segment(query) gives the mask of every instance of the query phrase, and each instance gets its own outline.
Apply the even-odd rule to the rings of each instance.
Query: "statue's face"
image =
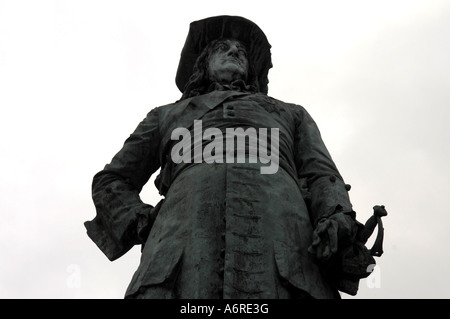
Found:
[[[208,71],[210,80],[224,83],[228,83],[240,79],[246,80],[248,73],[248,68],[249,66],[247,58],[247,53],[245,48],[238,40],[223,40],[225,41],[220,41],[212,48],[212,52],[208,59]]]

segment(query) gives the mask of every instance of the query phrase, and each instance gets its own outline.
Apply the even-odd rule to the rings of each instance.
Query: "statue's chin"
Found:
[[[211,80],[222,83],[228,83],[237,80],[241,79],[245,79],[245,71],[241,68],[234,65],[232,67],[224,69],[219,72],[214,73],[211,78]]]

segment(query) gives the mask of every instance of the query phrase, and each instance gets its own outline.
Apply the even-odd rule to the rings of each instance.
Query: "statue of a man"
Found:
[[[135,245],[142,245],[141,261],[125,294],[127,298],[340,298],[339,291],[355,294],[359,278],[344,278],[342,251],[357,242],[358,224],[348,194],[350,186],[345,184],[322,140],[315,122],[302,106],[283,102],[268,96],[268,71],[272,67],[270,45],[259,27],[247,19],[233,16],[219,16],[193,22],[181,55],[176,82],[182,93],[181,99],[174,103],[152,109],[105,168],[94,176],[93,183],[93,197],[98,216],[85,224],[90,237],[111,261],[117,259]],[[141,189],[160,167],[160,172],[155,184],[163,198],[155,207],[142,202],[139,196]]]

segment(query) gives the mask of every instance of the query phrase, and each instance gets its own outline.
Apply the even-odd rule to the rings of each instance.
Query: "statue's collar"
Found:
[[[248,85],[242,80],[237,80],[228,84],[213,82],[208,88],[207,92],[218,91],[234,91],[250,93],[254,93],[257,91],[253,86],[249,85]]]
[[[223,90],[215,90],[209,93],[202,95],[197,96],[192,98],[190,102],[198,107],[205,107],[209,109],[213,109],[222,103],[229,98],[243,95],[252,94],[248,91],[243,92],[243,91],[234,90],[230,89],[225,89]]]

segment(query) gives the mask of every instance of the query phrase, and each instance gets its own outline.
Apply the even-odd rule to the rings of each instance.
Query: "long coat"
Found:
[[[282,102],[263,94],[226,90],[213,92],[152,109],[126,141],[123,147],[93,180],[93,199],[98,213],[94,219],[85,223],[89,236],[111,261],[118,258],[135,245],[143,245],[141,261],[125,294],[125,298],[293,298],[297,297],[330,298],[339,297],[336,288],[331,286],[308,250],[314,228],[321,219],[339,212],[351,212],[352,208],[345,184],[322,140],[317,125],[302,106]],[[174,163],[170,154],[175,142],[171,135],[175,128],[186,128],[192,132],[194,120],[202,120],[203,129],[216,127],[225,132],[225,127],[279,128],[279,168],[275,174],[261,174],[261,167],[269,165],[261,162],[226,163]],[[155,183],[164,198],[156,207],[141,202],[139,193],[150,177],[158,168],[162,168]]]

